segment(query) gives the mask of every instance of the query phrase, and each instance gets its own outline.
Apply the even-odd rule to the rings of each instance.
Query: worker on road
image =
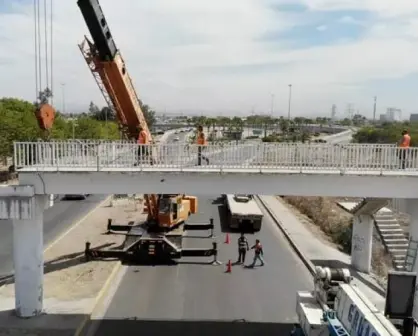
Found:
[[[237,263],[240,264],[246,263],[245,262],[246,253],[249,249],[249,246],[248,241],[243,232],[241,235],[238,239],[238,259]]]
[[[137,160],[137,164],[150,162],[151,165],[153,165],[153,160],[150,152],[149,143],[149,138],[147,133],[140,124],[137,128],[138,130],[138,137],[137,142],[139,146],[138,145]]]
[[[197,131],[197,135],[196,140],[198,147],[198,163],[199,167],[201,164],[201,160],[204,159],[209,166],[209,159],[205,156],[202,155],[202,152],[207,144],[207,141],[205,135],[203,131],[203,127],[200,125],[199,124]]]
[[[401,139],[400,139],[398,143],[399,145],[399,157],[401,169],[405,169],[406,167],[406,162],[408,157],[411,138],[408,131],[407,130],[403,130]]]
[[[256,239],[255,245],[250,248],[255,250],[255,251],[253,263],[249,266],[252,267],[254,267],[258,259],[261,263],[261,266],[264,266],[264,262],[263,255],[264,255],[262,246],[259,239]]]

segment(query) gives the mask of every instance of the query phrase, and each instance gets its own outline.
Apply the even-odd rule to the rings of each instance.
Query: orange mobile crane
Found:
[[[179,259],[183,256],[216,256],[216,243],[209,249],[182,249],[181,239],[185,230],[211,230],[213,236],[213,218],[206,224],[185,224],[189,216],[197,212],[197,198],[180,194],[159,195],[153,194],[144,196],[148,217],[147,222],[139,227],[134,227],[127,225],[112,225],[112,220],[108,221],[108,231],[126,231],[126,235],[139,237],[124,250],[94,250],[90,248],[90,244],[86,243],[86,256],[90,259],[94,257],[103,258],[108,257],[133,258],[137,261],[162,259],[167,260]],[[110,109],[115,112],[120,128],[128,139],[137,139],[139,124],[151,140],[151,134],[140,106],[139,100],[121,54],[117,48],[98,0],[78,0],[77,2],[91,35],[93,42],[86,37],[79,47]]]

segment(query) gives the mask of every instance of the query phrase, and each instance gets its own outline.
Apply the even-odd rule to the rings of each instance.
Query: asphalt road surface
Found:
[[[104,195],[91,195],[84,200],[62,200],[63,195],[58,195],[56,200],[54,206],[44,211],[44,246],[47,247],[51,242],[68,229],[71,225],[84,216],[107,197]],[[5,276],[9,275],[13,270],[13,230],[11,221],[2,221],[2,225],[0,225],[0,279]]]
[[[312,290],[313,284],[310,274],[289,246],[277,227],[266,213],[261,231],[255,235],[248,235],[249,242],[253,243],[257,236],[261,241],[265,251],[265,266],[252,269],[234,264],[231,274],[225,273],[225,263],[230,259],[234,262],[237,257],[237,242],[238,234],[230,234],[231,244],[225,244],[225,234],[222,230],[224,210],[217,197],[200,196],[199,201],[199,214],[192,215],[189,222],[206,222],[210,217],[214,218],[219,249],[219,258],[224,264],[220,266],[207,265],[208,257],[200,258],[186,259],[176,266],[129,266],[107,309],[103,320],[90,322],[85,335],[115,335],[122,330],[124,335],[147,335],[168,334],[172,336],[203,335],[287,335],[297,320],[295,309],[296,305],[296,291],[301,290]],[[202,238],[195,238],[198,232],[189,232],[188,237],[184,239],[184,247],[211,247],[211,240],[205,231],[199,234]],[[253,252],[249,251],[246,264],[252,262]]]

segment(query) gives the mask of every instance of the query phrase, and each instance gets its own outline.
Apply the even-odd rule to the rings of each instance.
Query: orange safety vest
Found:
[[[411,139],[410,135],[406,134],[404,135],[403,136],[402,141],[400,145],[401,148],[409,148],[410,146]]]
[[[143,130],[142,130],[139,135],[137,143],[140,144],[148,144],[148,140],[147,133]]]
[[[205,140],[205,136],[203,132],[199,132],[197,135],[197,144],[200,145],[206,145],[207,143],[206,138]]]

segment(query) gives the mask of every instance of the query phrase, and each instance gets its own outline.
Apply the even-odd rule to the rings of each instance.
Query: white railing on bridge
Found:
[[[413,148],[403,151],[392,145],[370,144],[312,144],[290,143],[232,143],[203,146],[202,155],[210,160],[208,165],[203,157],[201,166],[197,166],[198,158],[198,146],[183,143],[169,144],[157,144],[141,146],[141,154],[138,158],[138,145],[132,142],[118,141],[54,141],[52,142],[16,142],[14,148],[15,165],[18,171],[31,170],[41,171],[55,169],[59,170],[84,169],[90,170],[134,168],[139,170],[150,168],[150,160],[146,153],[151,153],[153,158],[153,169],[166,168],[180,169],[190,167],[197,170],[210,168],[219,169],[227,168],[240,169],[268,169],[309,171],[313,170],[352,171],[391,171],[403,168],[407,170],[418,170],[418,148]]]

